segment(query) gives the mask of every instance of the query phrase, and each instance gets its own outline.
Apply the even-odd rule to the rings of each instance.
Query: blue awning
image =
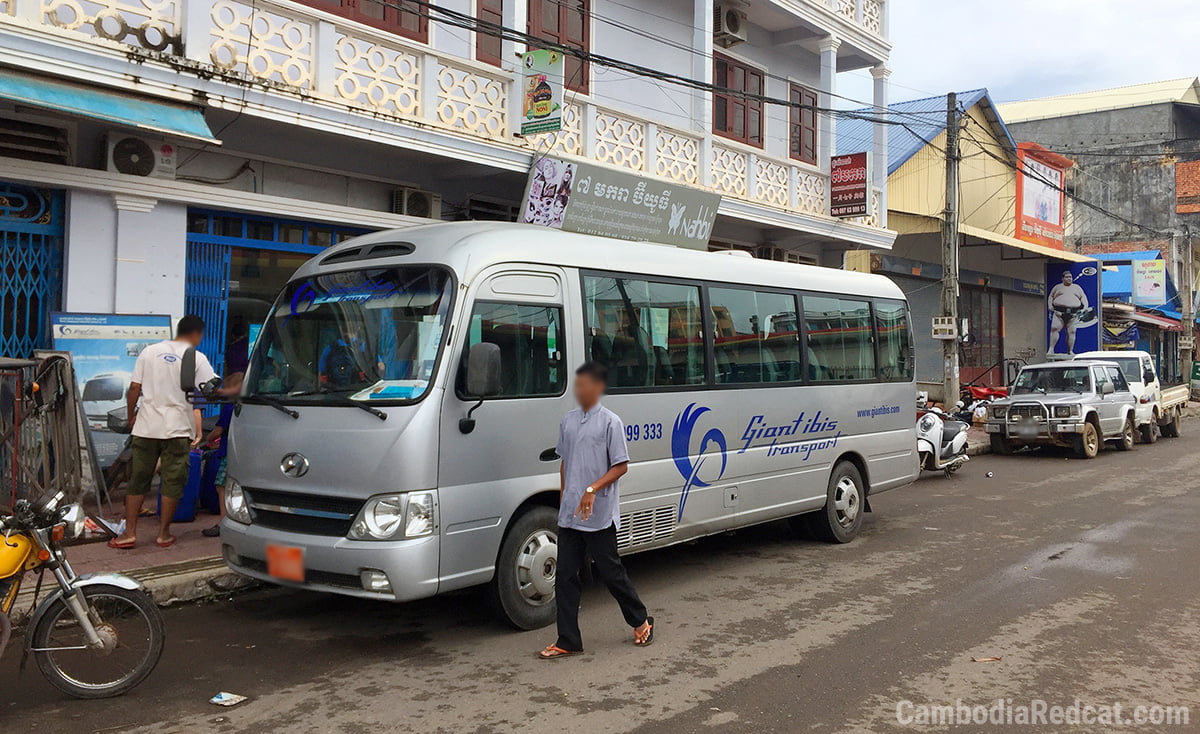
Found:
[[[218,144],[207,124],[200,108],[128,95],[118,91],[80,85],[0,68],[0,97],[18,103],[90,118],[128,127],[146,130],[166,135]]]

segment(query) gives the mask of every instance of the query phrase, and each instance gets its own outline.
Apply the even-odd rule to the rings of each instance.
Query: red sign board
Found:
[[[854,217],[867,215],[869,208],[869,171],[868,154],[864,152],[852,154],[836,156],[831,159],[831,184],[830,193],[831,215],[837,217]]]

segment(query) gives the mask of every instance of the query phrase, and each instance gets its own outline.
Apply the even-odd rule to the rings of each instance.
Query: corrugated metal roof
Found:
[[[888,174],[892,174],[930,141],[944,131],[946,126],[946,95],[895,103],[888,107],[890,121],[904,123],[888,125]],[[839,118],[836,128],[836,152],[841,155],[873,149],[874,123],[869,119]],[[995,106],[986,88],[958,93],[958,103],[962,109],[967,110],[982,102],[985,115],[996,127],[997,137],[1014,149],[1015,143],[996,110]],[[875,117],[876,111],[873,107],[853,111],[868,117]]]
[[[1099,260],[1109,262],[1114,262],[1138,260],[1152,260],[1161,259],[1161,251],[1150,250],[1148,251],[1116,252],[1089,254],[1089,257]]]
[[[1001,114],[1011,123],[1032,120],[1085,114],[1095,112],[1170,103],[1200,104],[1200,80],[1197,76],[1163,81],[1006,103],[999,106]]]

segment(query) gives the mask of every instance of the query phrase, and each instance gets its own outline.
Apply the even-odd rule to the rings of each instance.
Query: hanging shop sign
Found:
[[[530,173],[522,209],[521,221],[567,231],[637,241],[657,242],[706,251],[721,200],[720,195],[599,166],[545,156],[538,159]]]
[[[521,136],[558,131],[562,129],[564,97],[564,55],[559,51],[542,49],[522,53],[522,78],[521,91],[523,95],[520,131]]]
[[[101,467],[110,465],[123,448],[126,436],[108,430],[108,413],[118,409],[124,414],[126,396],[137,357],[146,346],[171,337],[171,323],[169,315],[122,315],[79,313],[52,313],[51,318],[53,349],[71,352],[80,396],[93,441],[96,457]]]
[[[1101,320],[1102,316],[1101,273],[1098,261],[1078,263],[1050,262],[1046,264],[1047,309],[1047,358],[1069,358],[1075,354],[1101,350]]]
[[[830,194],[831,215],[837,217],[854,217],[867,215],[869,208],[869,154],[865,152],[836,156],[831,159]]]
[[[1017,149],[1016,203],[1017,211],[1015,237],[1022,240],[1058,249],[1063,249],[1065,197],[1064,191],[1065,171],[1072,165],[1071,161],[1036,144],[1030,143],[1020,143]]]
[[[1161,259],[1132,261],[1132,288],[1133,304],[1143,306],[1161,306],[1167,304],[1167,286],[1166,261]]]

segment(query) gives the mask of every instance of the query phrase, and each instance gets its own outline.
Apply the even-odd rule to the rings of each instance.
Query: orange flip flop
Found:
[[[555,645],[551,645],[539,652],[538,657],[543,660],[551,660],[569,656],[580,655],[584,651],[572,651],[566,650]]]
[[[165,541],[160,540],[156,538],[156,545],[161,548],[167,548],[171,547],[176,543],[177,539],[174,535],[169,540]]]
[[[127,550],[134,549],[137,543],[136,539],[119,543],[116,538],[112,538],[107,543],[108,547],[120,550]]]

